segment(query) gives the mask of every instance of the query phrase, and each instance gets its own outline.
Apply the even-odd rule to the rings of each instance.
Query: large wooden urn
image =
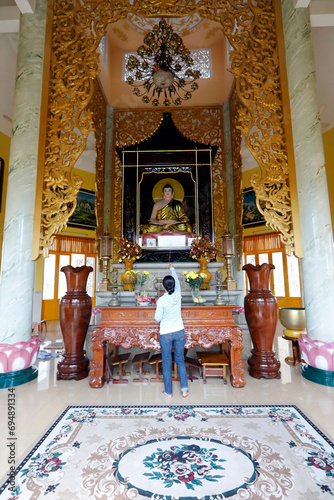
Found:
[[[62,360],[58,364],[57,379],[71,379],[80,380],[88,376],[89,370],[89,361],[85,354],[84,345],[91,315],[92,305],[91,297],[86,293],[86,286],[89,273],[93,271],[93,267],[84,266],[75,268],[69,265],[61,268],[65,275],[67,284],[67,291],[60,301],[59,309],[60,325],[65,347],[65,352]]]
[[[244,302],[245,314],[253,345],[252,355],[248,360],[250,375],[255,378],[280,378],[280,363],[276,358],[273,349],[273,343],[277,322],[277,302],[276,297],[270,292],[270,275],[275,266],[271,264],[265,263],[260,266],[255,266],[251,264],[244,265],[242,269],[246,271],[250,285],[250,291],[245,297]]]

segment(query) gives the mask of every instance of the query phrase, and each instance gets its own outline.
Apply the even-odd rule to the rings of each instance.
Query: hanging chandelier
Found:
[[[192,93],[199,87],[196,81],[200,76],[200,71],[190,69],[193,65],[193,60],[190,55],[190,51],[185,46],[181,37],[173,31],[172,27],[163,19],[144,37],[144,45],[141,45],[137,50],[138,57],[131,55],[128,60],[126,68],[130,74],[127,79],[128,84],[134,87],[132,91],[134,95],[141,97],[144,103],[152,102],[153,107],[159,105],[160,97],[164,98],[163,104],[169,107],[172,103],[179,106],[183,100],[188,100],[192,97]]]

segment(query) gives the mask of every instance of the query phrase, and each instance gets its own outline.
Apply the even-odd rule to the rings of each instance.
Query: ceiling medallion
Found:
[[[142,102],[147,103],[152,102],[152,106],[158,106],[160,97],[164,98],[163,104],[169,107],[172,103],[179,106],[183,100],[189,100],[192,96],[192,92],[199,88],[196,80],[201,76],[198,70],[192,70],[193,60],[190,55],[190,51],[185,46],[182,39],[163,18],[144,38],[144,45],[141,45],[137,50],[138,57],[132,55],[129,57],[126,67],[130,74],[127,80],[129,85],[134,86],[132,93],[142,98]]]
[[[206,22],[206,19],[203,19],[199,14],[195,12],[189,16],[180,18],[170,18],[169,20],[173,27],[174,31],[178,33],[179,35],[184,36],[196,30]],[[153,18],[143,18],[129,12],[125,21],[138,32],[144,34],[151,30],[157,21]]]

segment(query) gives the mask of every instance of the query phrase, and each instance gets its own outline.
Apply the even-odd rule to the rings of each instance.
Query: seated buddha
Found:
[[[188,219],[184,211],[183,204],[179,201],[173,198],[174,194],[173,187],[167,183],[163,188],[162,193],[163,197],[154,204],[149,223],[143,226],[142,231],[143,234],[158,233],[172,233],[176,232],[183,233],[191,233],[192,231],[191,225],[188,223]]]

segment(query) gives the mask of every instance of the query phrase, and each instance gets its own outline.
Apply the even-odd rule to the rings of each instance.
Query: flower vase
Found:
[[[140,287],[137,293],[136,302],[137,306],[149,306],[151,302],[151,301],[149,298],[149,292],[146,291],[142,292],[141,291],[141,287]],[[145,298],[150,300],[138,300]]]
[[[200,264],[200,269],[198,273],[199,274],[204,274],[205,276],[204,280],[201,286],[200,287],[201,290],[210,290],[210,286],[209,284],[211,280],[212,276],[211,272],[207,269],[207,262],[206,258],[202,257],[197,259]]]
[[[260,266],[255,266],[251,264],[244,265],[242,269],[246,271],[250,285],[250,292],[245,296],[244,303],[245,314],[253,345],[252,355],[248,360],[250,375],[255,378],[280,378],[280,362],[275,358],[275,354],[272,350],[277,321],[277,302],[276,298],[271,292],[269,286],[269,282],[271,271],[276,267],[271,264],[265,263]]]
[[[151,305],[150,304],[150,302],[143,302],[135,301],[137,302],[137,306],[143,307]]]
[[[199,288],[197,287],[191,289],[192,293],[192,298],[194,303],[197,304],[198,304]]]
[[[65,274],[67,286],[67,291],[60,301],[59,312],[60,326],[64,342],[65,352],[62,359],[57,366],[57,379],[71,379],[80,380],[88,376],[89,372],[89,359],[84,355],[86,351],[83,349],[86,337],[92,310],[92,302],[91,298],[86,291],[86,286],[89,274],[93,271],[93,267],[83,266],[75,268],[69,265],[61,268],[61,271]]]
[[[135,261],[135,259],[124,259],[124,263],[126,267],[126,271],[121,275],[121,278],[124,284],[124,288],[123,286],[124,291],[134,291],[134,286],[132,282],[128,273],[127,272],[132,270],[133,265]]]

